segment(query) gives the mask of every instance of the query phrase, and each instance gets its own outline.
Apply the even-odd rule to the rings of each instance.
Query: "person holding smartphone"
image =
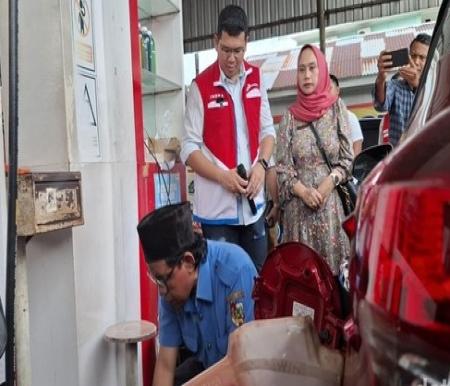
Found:
[[[410,114],[415,95],[426,60],[431,40],[431,36],[422,32],[416,36],[411,43],[409,49],[409,59],[407,63],[402,63],[401,56],[401,52],[392,52],[382,51],[378,58],[378,72],[373,93],[375,110],[383,112],[387,111],[390,116],[389,141],[393,146],[397,145],[404,130]],[[399,67],[398,74],[399,76],[395,79],[387,80],[387,74],[394,67]]]

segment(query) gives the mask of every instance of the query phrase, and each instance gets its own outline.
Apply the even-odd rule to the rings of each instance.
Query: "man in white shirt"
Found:
[[[348,115],[348,123],[351,130],[351,136],[353,144],[353,149],[354,155],[355,157],[362,151],[363,136],[360,124],[358,119],[354,113],[347,109]],[[330,74],[331,83],[332,87],[332,92],[339,96],[340,92],[339,82],[336,76],[332,74]]]
[[[264,188],[265,174],[276,136],[266,90],[263,85],[260,69],[244,61],[244,56],[248,39],[248,25],[247,16],[242,8],[230,4],[222,10],[219,16],[217,32],[214,39],[217,56],[217,61],[200,73],[192,83],[187,98],[181,159],[195,171],[194,219],[202,225],[204,237],[215,240],[223,240],[239,244],[249,254],[259,271],[266,257],[267,249],[263,212],[265,207]],[[237,171],[239,164],[246,172],[248,180],[239,175]]]

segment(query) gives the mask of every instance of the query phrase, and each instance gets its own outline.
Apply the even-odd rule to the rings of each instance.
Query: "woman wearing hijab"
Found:
[[[284,228],[283,241],[299,241],[311,247],[325,258],[334,275],[338,275],[341,261],[349,255],[349,241],[341,226],[344,215],[342,203],[335,188],[339,183],[348,179],[353,158],[349,129],[347,124],[345,106],[338,96],[332,94],[328,69],[325,58],[321,51],[312,45],[305,45],[300,52],[298,61],[297,84],[297,100],[289,108],[281,122],[277,137],[277,173],[280,192],[280,201],[283,209],[282,222]],[[332,166],[331,172],[318,146],[311,125],[315,128]]]

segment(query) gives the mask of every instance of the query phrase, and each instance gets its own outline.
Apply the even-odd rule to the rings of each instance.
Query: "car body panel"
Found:
[[[350,323],[355,324],[353,336],[347,338],[346,359],[343,385],[385,385],[444,384],[450,373],[450,24],[449,1],[443,1],[436,25],[431,46],[407,129],[399,146],[374,168],[361,186],[353,218],[357,226],[352,239],[352,257],[350,267],[350,281],[352,289],[353,309]],[[437,280],[433,284],[433,274]]]

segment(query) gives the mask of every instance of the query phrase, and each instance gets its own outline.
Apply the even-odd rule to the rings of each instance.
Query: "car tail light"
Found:
[[[450,179],[435,179],[416,182],[395,184],[382,186],[377,193],[376,214],[374,218],[368,264],[368,283],[366,300],[386,311],[391,315],[415,326],[435,330],[445,329],[448,340],[450,332]]]

